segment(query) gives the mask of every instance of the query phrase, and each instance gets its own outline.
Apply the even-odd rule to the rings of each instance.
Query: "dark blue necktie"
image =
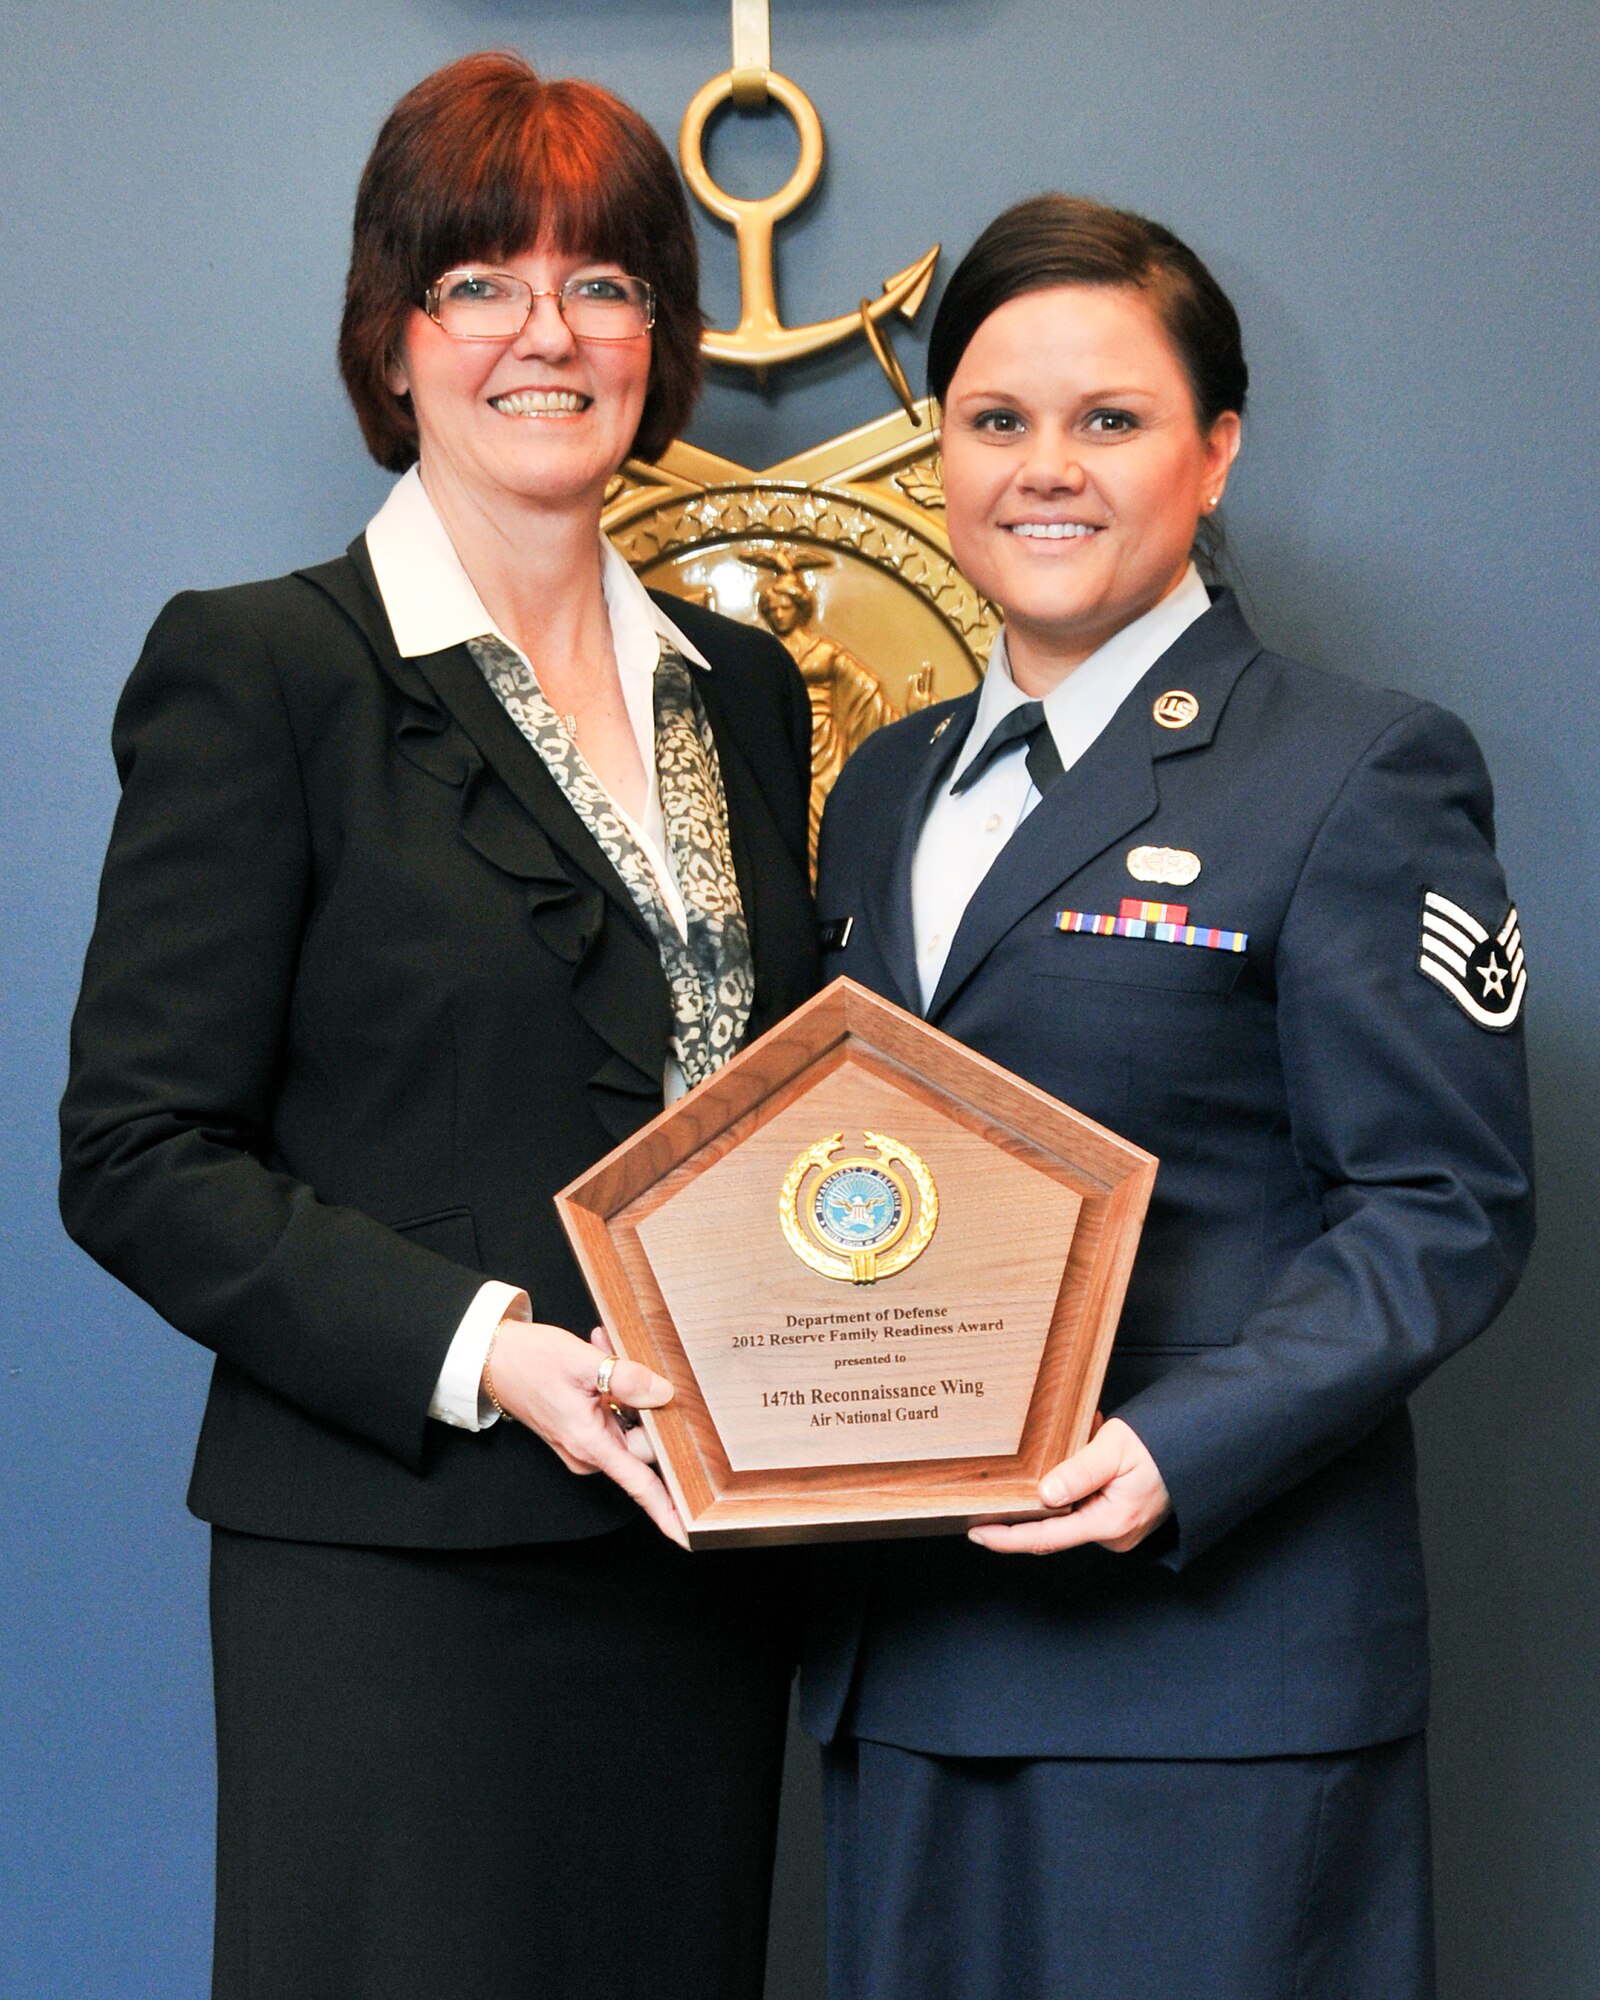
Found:
[[[1027,744],[1026,764],[1031,781],[1042,797],[1064,771],[1040,700],[1028,700],[1009,712],[999,723],[971,763],[950,788],[952,797],[961,795],[975,785],[993,763],[1021,743]]]

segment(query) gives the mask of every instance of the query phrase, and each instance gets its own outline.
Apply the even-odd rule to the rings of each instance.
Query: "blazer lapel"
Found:
[[[654,939],[629,892],[538,756],[508,717],[464,646],[420,657],[413,662],[503,786],[597,902],[593,925],[577,912],[583,950],[573,970],[571,1001],[575,1012],[616,1054],[587,1080],[596,1114],[614,1140],[629,1136],[660,1102],[671,1031],[670,997]],[[598,921],[600,900],[608,906],[605,922]]]
[[[958,927],[927,1017],[936,1020],[1004,935],[1050,893],[1154,814],[1160,801],[1156,765],[1166,757],[1202,750],[1209,745],[1234,682],[1260,649],[1229,592],[1221,592],[1209,613],[1191,625],[1145,675],[1083,757],[1064,775],[1016,831],[973,896]],[[1197,708],[1192,720],[1179,728],[1163,728],[1152,715],[1156,697],[1174,687],[1193,695]]]
[[[410,699],[431,704],[429,689],[411,663],[399,655],[363,539],[359,537],[349,545],[345,556],[295,572],[336,604],[365,639],[382,670]]]
[[[363,538],[357,537],[347,551],[362,589],[351,589],[357,579],[349,579],[338,600],[354,613],[374,645],[381,664],[405,685],[412,673],[421,678],[528,814],[535,820],[565,857],[591,879],[654,950],[647,927],[627,889],[542,762],[507,715],[463,645],[403,661],[393,642]]]
[[[884,797],[900,801],[893,848],[886,867],[861,873],[863,915],[874,932],[883,960],[898,991],[890,996],[911,1012],[923,1013],[921,989],[917,975],[912,902],[912,870],[918,838],[932,795],[952,770],[978,710],[977,690],[929,717],[929,728],[906,726],[902,733],[908,754],[915,759],[905,777],[891,771],[883,784]]]
[[[723,705],[714,668],[710,673],[690,663],[689,670],[703,704],[716,746],[726,802],[731,852],[752,954],[756,954],[762,906],[768,888],[758,864],[759,855],[782,853],[782,838],[753,770],[742,751]]]
[[[462,787],[461,837],[495,866],[527,883],[530,921],[543,942],[573,966],[572,1006],[613,1053],[590,1080],[597,1115],[616,1139],[626,1136],[658,1105],[670,1035],[670,1003],[654,940],[620,879],[539,758],[507,716],[464,646],[412,659],[401,658],[383,609],[364,543],[359,537],[348,549],[348,562],[333,562],[301,574],[336,602],[367,640],[379,665],[410,702],[437,718],[441,709],[482,761],[480,768],[467,750],[459,759],[448,756],[441,745],[410,743],[420,708],[412,708],[412,721],[401,725],[399,751]],[[449,725],[441,719],[423,725],[424,738]],[[601,909],[610,904],[612,921],[602,922]]]

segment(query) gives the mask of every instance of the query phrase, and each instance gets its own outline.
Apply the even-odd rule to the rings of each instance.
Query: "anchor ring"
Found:
[[[735,226],[743,217],[762,218],[775,222],[793,213],[813,191],[820,174],[825,151],[821,120],[811,100],[799,86],[775,70],[766,73],[767,92],[789,113],[800,139],[800,159],[789,179],[775,194],[757,199],[740,199],[727,194],[711,177],[704,158],[704,131],[712,113],[735,96],[735,76],[731,69],[709,80],[690,101],[680,129],[680,163],[691,190],[709,211]]]

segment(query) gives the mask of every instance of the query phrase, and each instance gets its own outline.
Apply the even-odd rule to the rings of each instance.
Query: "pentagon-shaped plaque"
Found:
[[[615,1346],[673,1381],[674,1403],[643,1419],[693,1546],[959,1531],[979,1522],[1038,1516],[1038,1478],[1087,1438],[1157,1166],[1154,1158],[887,1001],[841,978],[561,1192],[556,1205]]]

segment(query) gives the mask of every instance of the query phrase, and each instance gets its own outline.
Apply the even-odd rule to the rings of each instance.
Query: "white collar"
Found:
[[[1059,752],[1069,766],[1144,675],[1190,625],[1210,608],[1210,595],[1192,562],[1178,585],[1147,612],[1123,627],[1058,683],[1044,699],[1044,712]],[[1004,629],[994,641],[971,730],[950,779],[954,782],[987,742],[999,720],[1030,698],[1017,687],[1011,673]]]
[[[420,478],[415,465],[396,484],[364,533],[368,553],[398,652],[406,658],[438,652],[489,633],[506,640],[486,610]],[[653,674],[663,637],[686,659],[709,671],[710,663],[649,595],[628,564],[602,534],[602,583],[618,666],[624,678],[640,670]]]

